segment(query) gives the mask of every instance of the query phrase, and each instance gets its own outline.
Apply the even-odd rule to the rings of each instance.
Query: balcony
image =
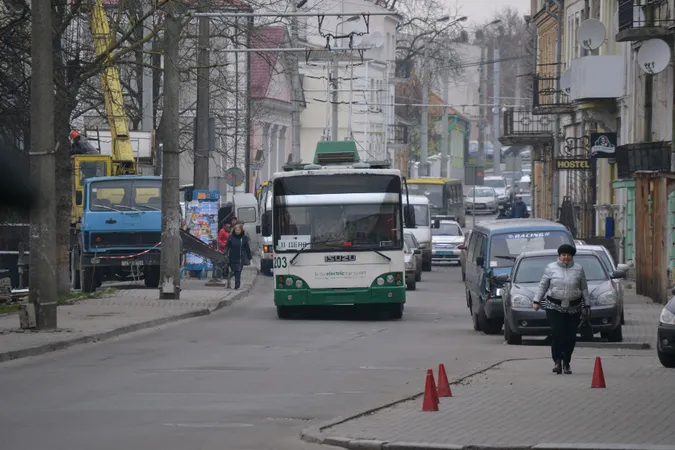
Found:
[[[655,38],[659,38],[671,35],[675,26],[675,21],[671,18],[664,19],[664,17],[669,17],[671,13],[668,9],[668,2],[661,0],[616,0],[618,3],[618,31],[615,37],[616,42],[639,41]]]
[[[528,145],[535,146],[548,143],[552,141],[555,122],[555,118],[550,115],[535,115],[529,110],[512,108],[508,108],[503,116],[503,132],[499,139],[502,144],[511,146],[516,145]]]
[[[633,178],[634,173],[638,171],[647,171],[670,172],[671,160],[671,142],[661,141],[621,145],[616,148],[616,154],[617,174],[619,179],[628,179]]]
[[[561,87],[560,92],[556,88],[558,77],[545,73],[536,73],[533,79],[533,103],[532,114],[537,115],[558,114],[571,113],[574,109],[570,101],[569,96],[565,94]]]
[[[389,125],[388,132],[388,141],[387,143],[389,148],[393,148],[405,146],[409,143],[409,126],[404,124],[397,124],[395,125]]]

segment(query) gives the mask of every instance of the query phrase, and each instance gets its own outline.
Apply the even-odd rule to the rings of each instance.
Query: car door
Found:
[[[481,233],[477,233],[476,246],[476,251],[474,255],[472,264],[475,266],[475,279],[474,288],[472,294],[472,299],[474,311],[477,311],[482,301],[481,296],[483,292],[485,273],[486,256],[488,237]]]
[[[481,247],[485,236],[479,232],[473,232],[471,238],[469,252],[467,256],[467,280],[470,280],[469,289],[473,300],[479,292],[479,285],[481,278],[482,267],[477,264],[481,251]]]

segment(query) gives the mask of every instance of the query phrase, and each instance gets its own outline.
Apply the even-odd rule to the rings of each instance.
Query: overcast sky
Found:
[[[483,23],[493,17],[496,12],[508,6],[518,9],[521,15],[529,14],[530,0],[445,0],[451,9],[455,7],[459,9],[459,13],[468,17],[467,24],[474,23]]]

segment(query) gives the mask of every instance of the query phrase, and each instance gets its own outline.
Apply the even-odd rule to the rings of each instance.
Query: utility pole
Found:
[[[30,170],[32,182],[36,184],[37,195],[36,202],[30,213],[31,224],[30,229],[29,297],[30,305],[34,310],[37,329],[53,329],[57,327],[56,285],[57,281],[56,262],[56,200],[54,120],[55,113],[54,106],[52,30],[52,19],[51,2],[33,2],[31,27],[32,41],[31,51],[32,63],[31,92],[31,133]]]
[[[300,162],[301,158],[300,119],[300,101],[302,94],[300,83],[298,54],[291,53],[291,65],[292,105],[291,119],[292,137],[292,151],[291,153],[293,162]],[[299,45],[299,22],[297,16],[291,16],[291,48],[297,48]],[[295,1],[291,1],[293,14],[297,12],[297,5]]]
[[[501,105],[500,92],[501,84],[499,40],[494,41],[493,53],[494,57],[493,74],[493,84],[494,82],[493,94],[495,106],[493,110],[493,146],[494,150],[493,159],[493,175],[500,175],[501,171],[501,144],[499,140],[501,129]]]
[[[487,82],[485,75],[486,75],[485,66],[485,43],[484,34],[481,35],[481,50],[479,74],[479,115],[480,123],[479,121],[478,153],[477,164],[483,166],[484,166],[485,156],[485,147],[484,143],[485,137],[486,115],[485,106],[485,93]]]
[[[339,86],[338,79],[339,75],[338,66],[337,56],[332,54],[331,62],[332,68],[331,68],[332,90],[333,88],[332,96],[332,100],[331,104],[332,108],[331,117],[332,121],[331,140],[336,142],[338,139],[338,118],[339,110],[338,106],[339,98]]]
[[[420,136],[420,176],[428,176],[427,164],[428,156],[428,107],[424,106],[421,111]],[[425,45],[423,61],[422,88],[422,95],[423,96],[422,103],[427,106],[429,102],[429,93],[428,58],[427,44]]]
[[[193,184],[195,190],[209,190],[209,125],[208,127],[210,94],[210,56],[209,52],[210,40],[210,17],[199,16],[198,25],[199,30],[198,39],[197,70],[197,97],[194,157],[194,167]],[[200,5],[204,10],[208,4],[208,0],[200,0]]]
[[[448,161],[449,139],[449,132],[448,113],[447,106],[449,102],[449,77],[447,68],[443,68],[442,71],[443,95],[443,103],[444,105],[442,109],[443,113],[442,119],[441,142],[441,162],[440,177],[444,178],[448,176]]]
[[[169,0],[165,7],[164,48],[164,89],[163,118],[166,132],[163,147],[162,199],[161,278],[160,291],[159,295],[160,299],[180,299],[180,259],[181,247],[180,224],[179,175],[179,88],[180,84],[177,64],[179,59],[178,45],[180,41],[181,23],[182,15],[177,0]]]

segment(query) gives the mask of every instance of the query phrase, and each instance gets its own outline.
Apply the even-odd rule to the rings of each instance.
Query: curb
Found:
[[[256,284],[259,275],[257,274],[249,287],[238,292],[230,298],[221,301],[213,308],[207,308],[191,311],[177,315],[155,319],[130,325],[104,332],[29,348],[0,353],[0,363],[28,357],[36,356],[65,349],[77,345],[108,340],[123,335],[146,329],[153,328],[170,323],[197,317],[206,316],[218,310],[231,305],[248,295]]]
[[[644,342],[623,343],[619,342],[589,342],[577,341],[576,346],[579,348],[595,348],[616,349],[639,350],[647,350],[652,349],[652,345],[650,343]]]
[[[351,416],[344,416],[309,427],[301,431],[300,436],[303,441],[310,443],[344,448],[352,450],[675,450],[675,446],[602,443],[539,443],[532,445],[477,445],[439,444],[423,442],[387,441],[364,439],[353,439],[348,437],[330,436],[324,434],[324,430],[346,422],[366,416],[407,401],[415,400],[425,394],[421,392],[377,407],[366,410]],[[506,362],[531,360],[540,358],[513,358],[500,361],[485,368],[460,377],[450,382],[451,385],[455,385],[475,376],[484,373],[497,367]]]

